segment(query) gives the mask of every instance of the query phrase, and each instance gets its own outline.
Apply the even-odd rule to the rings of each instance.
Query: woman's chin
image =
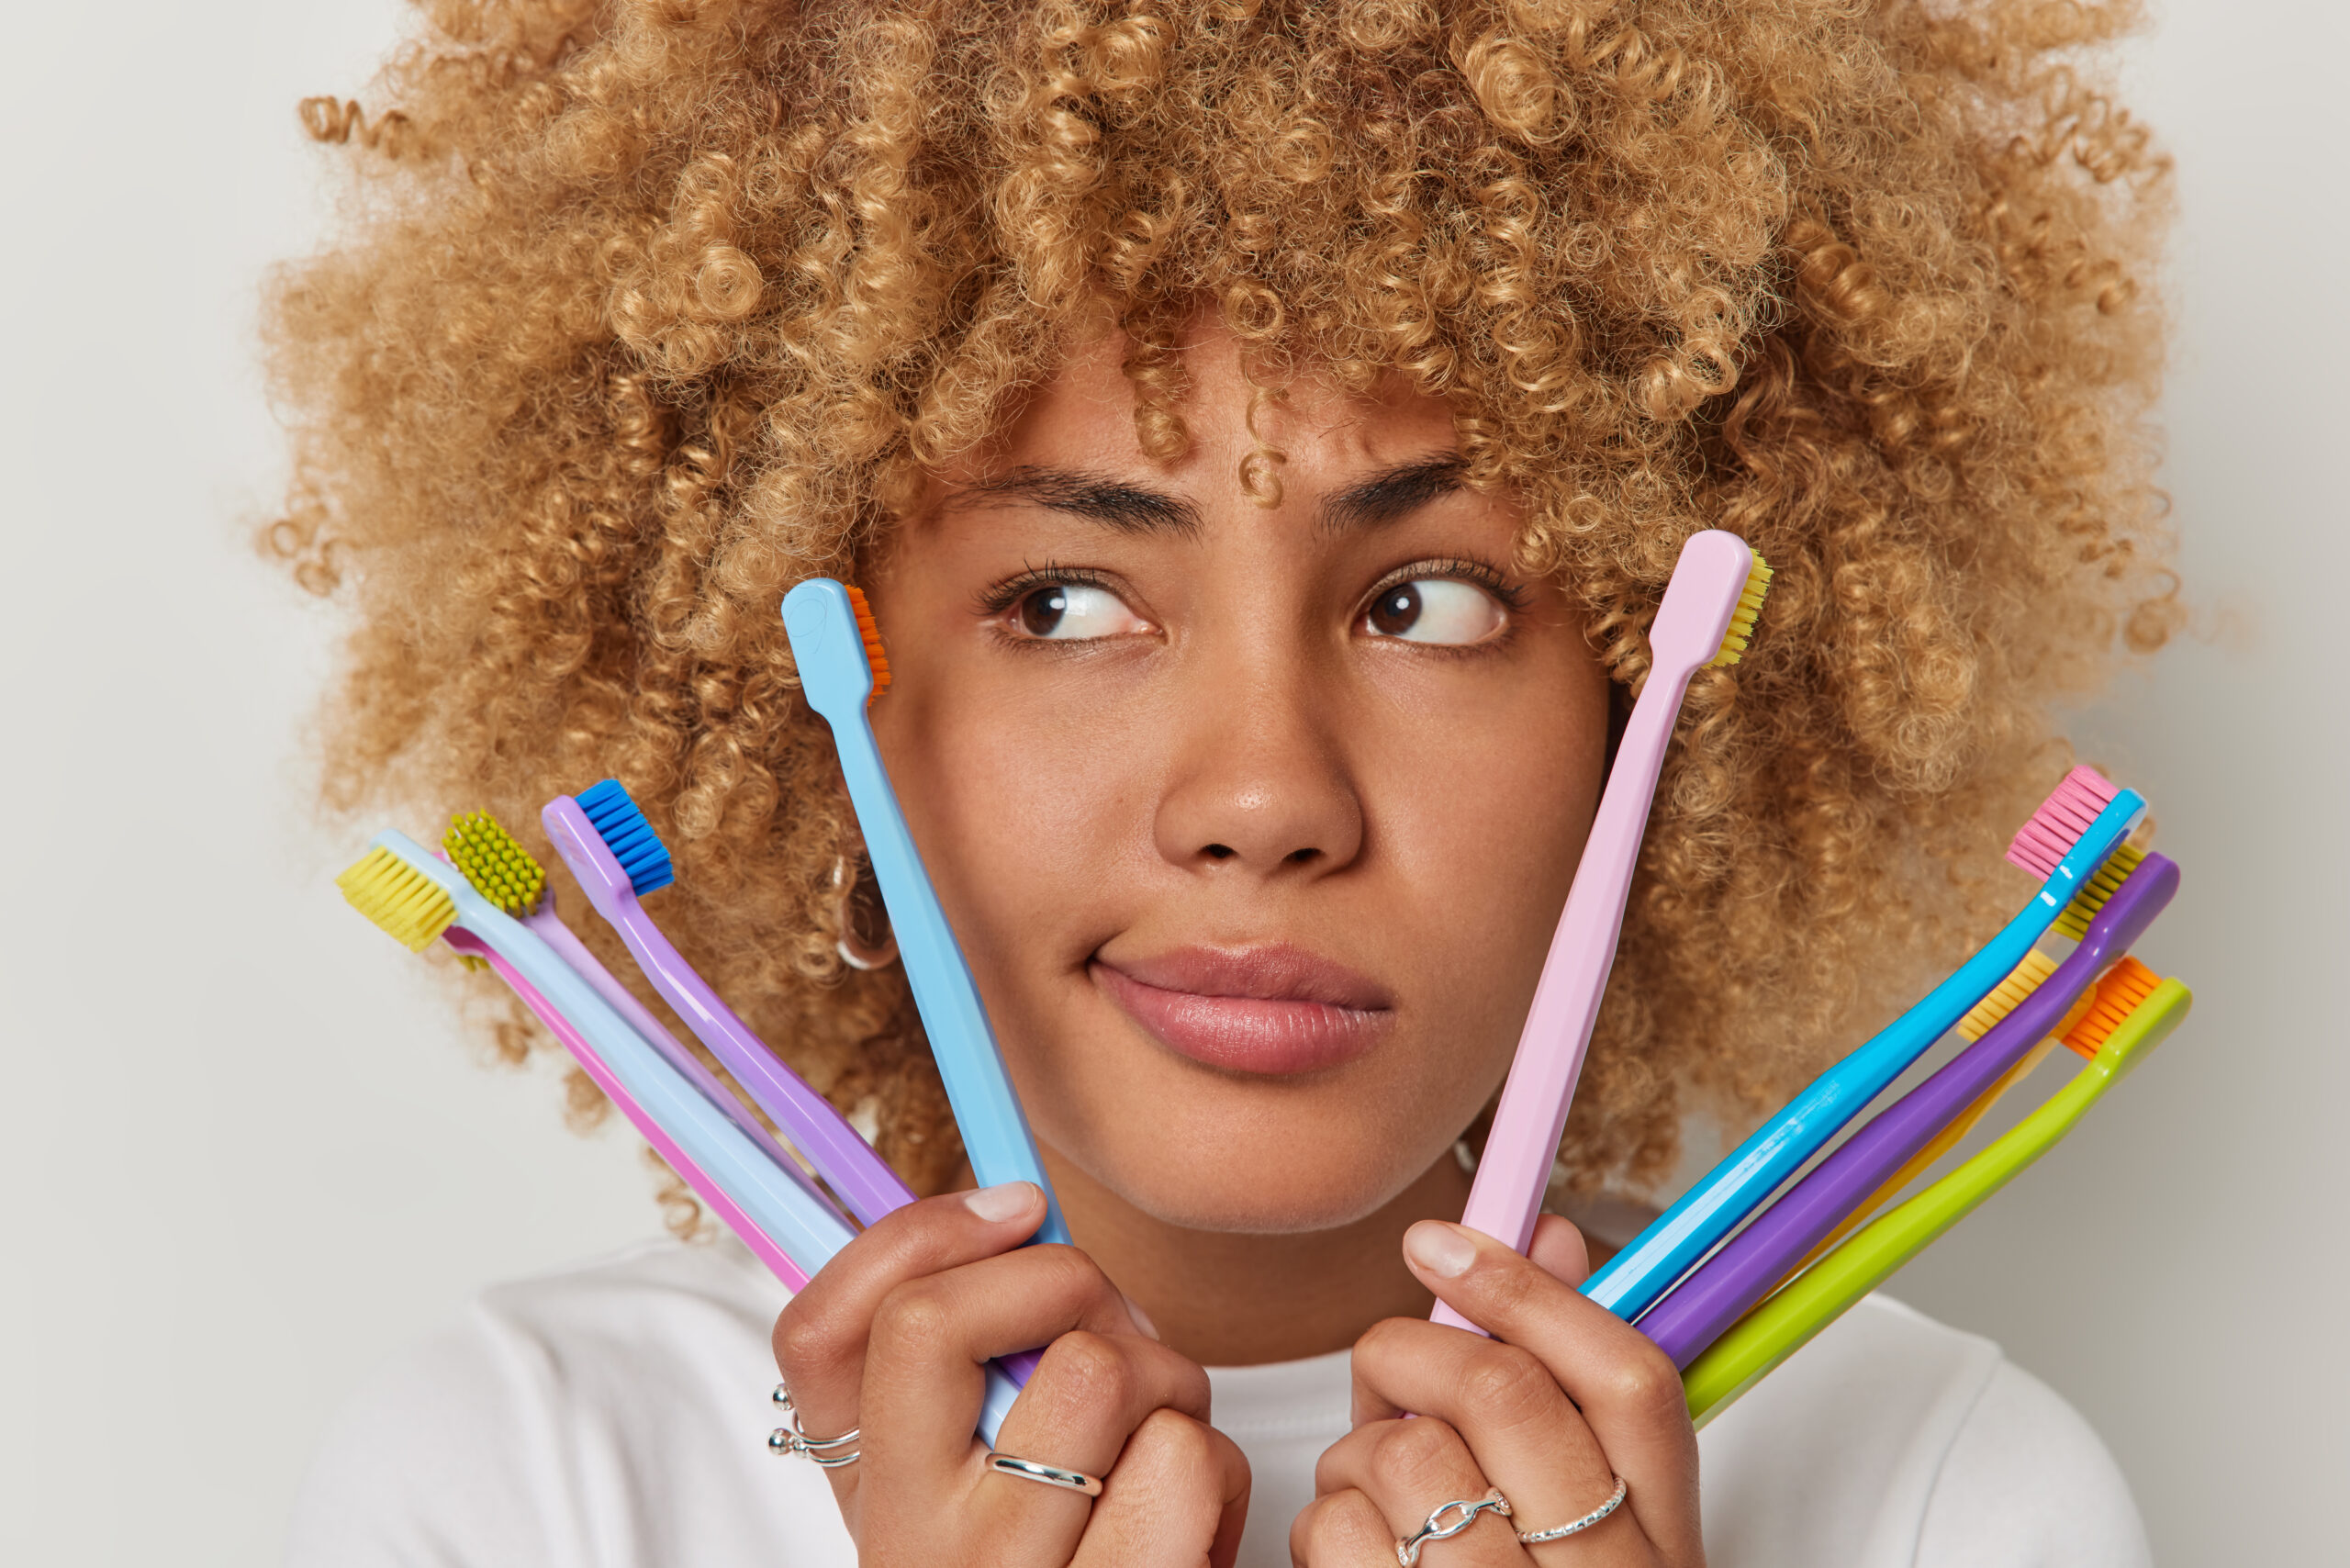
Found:
[[[1379,1213],[1425,1173],[1426,1166],[1392,1167],[1392,1149],[1375,1151],[1385,1158],[1348,1158],[1336,1150],[1318,1159],[1296,1158],[1306,1151],[1294,1149],[1278,1160],[1248,1158],[1246,1150],[1226,1148],[1219,1159],[1138,1159],[1131,1149],[1093,1174],[1125,1203],[1161,1224],[1215,1234],[1295,1235],[1343,1228]]]

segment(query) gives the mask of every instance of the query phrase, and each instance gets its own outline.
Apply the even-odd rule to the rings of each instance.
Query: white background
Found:
[[[342,908],[330,880],[354,847],[311,830],[296,729],[324,670],[329,623],[251,555],[247,528],[269,505],[279,460],[251,343],[259,271],[319,231],[319,156],[300,142],[293,106],[306,93],[356,90],[395,26],[388,0],[251,0],[216,7],[134,0],[106,7],[15,6],[0,57],[0,299],[6,313],[0,803],[6,813],[5,1260],[0,1294],[0,1558],[22,1563],[248,1565],[273,1560],[304,1456],[330,1409],[370,1364],[487,1282],[620,1245],[656,1225],[632,1139],[565,1134],[548,1078],[485,1070],[413,966]],[[2152,795],[2186,890],[2143,951],[2199,991],[2191,1023],[2059,1150],[1904,1274],[1897,1291],[1949,1321],[1990,1334],[2087,1411],[2119,1455],[2167,1563],[2342,1561],[2344,1394],[2345,958],[2344,614],[2345,393],[2344,12],[2316,0],[2171,0],[2154,39],[2131,50],[2132,100],[2177,151],[2185,216],[2173,270],[2183,330],[2168,400],[2170,465],[2197,631],[2078,721],[2082,749]]]

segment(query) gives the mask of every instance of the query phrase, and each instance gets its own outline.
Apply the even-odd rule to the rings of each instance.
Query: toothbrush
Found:
[[[1638,1320],[1637,1326],[1684,1367],[1762,1297],[1856,1204],[1875,1191],[1944,1126],[2058,1025],[2078,996],[2149,927],[2176,893],[2179,869],[2165,856],[2150,853],[2095,913],[2080,943],[2053,972],[1980,1039],[1855,1134]]]
[[[975,1175],[983,1186],[1021,1180],[1035,1183],[1046,1196],[1048,1211],[1035,1240],[1067,1244],[1069,1235],[997,1045],[971,974],[927,876],[880,757],[866,709],[888,689],[888,665],[870,610],[859,591],[820,577],[791,588],[781,605],[785,626],[808,702],[830,723],[853,807],[896,935],[899,951]]]
[[[1652,664],[1621,743],[1544,966],[1460,1223],[1525,1252],[1540,1210],[1619,936],[1624,909],[1658,778],[1687,686],[1699,668],[1734,664],[1747,646],[1771,574],[1762,557],[1734,534],[1706,530],[1684,544],[1650,633]],[[1432,1319],[1481,1332],[1466,1318],[1439,1302]]]
[[[810,1277],[766,1235],[718,1184],[671,1139],[659,1123],[647,1114],[562,1012],[552,1005],[502,956],[467,930],[453,926],[442,935],[447,945],[463,955],[485,961],[564,1045],[597,1085],[621,1112],[658,1155],[754,1253],[788,1289],[797,1293]]]
[[[2014,837],[2007,858],[2044,880],[2042,889],[1997,936],[1899,1019],[1813,1081],[1582,1285],[1582,1292],[1627,1320],[1635,1319],[1956,1023],[2019,964],[2081,892],[2096,885],[2102,867],[2143,816],[2146,802],[2135,791],[2117,789],[2091,768],[2076,767]]]
[[[1835,1227],[1778,1283],[1782,1286],[1833,1248],[1955,1147],[2015,1085],[2031,1076],[2060,1040],[2086,1059],[2094,1059],[2097,1045],[2077,1033],[2076,1027],[2096,1005],[2100,991],[2094,988],[2083,993],[2058,1025]],[[2020,967],[1961,1020],[1956,1032],[1967,1042],[1977,1040],[2053,973],[2057,963],[2035,947]],[[2057,930],[2076,940],[2086,934],[2087,919],[2144,856],[2144,852],[2125,840],[2092,881],[2091,890],[2068,906],[2057,921]]]
[[[624,788],[610,778],[574,797],[559,795],[542,811],[542,821],[551,841],[599,913],[620,935],[643,972],[862,1223],[868,1225],[913,1199],[914,1193],[828,1101],[780,1061],[685,960],[640,904],[639,898],[673,881],[670,856]]]
[[[453,819],[447,841],[453,861],[486,899],[511,913],[537,899],[537,911],[522,917],[525,924],[538,933],[648,1039],[670,1048],[662,1053],[678,1071],[742,1126],[748,1137],[807,1193],[810,1201],[837,1218],[837,1211],[817,1192],[796,1165],[742,1109],[738,1102],[617,981],[554,914],[552,895],[541,896],[546,880],[543,868],[487,813],[472,813]],[[1002,1358],[988,1366],[980,1428],[990,1443],[1038,1361],[1035,1352]],[[662,874],[659,882],[666,884],[667,854],[616,783],[610,788],[636,817],[637,830],[616,828],[611,835],[639,866],[657,856]],[[602,834],[589,826],[593,847],[580,846],[582,858],[596,874],[630,887],[632,879],[611,854]],[[589,1062],[593,1047],[581,1041],[557,1008],[540,1011],[567,1045],[572,1044],[592,1076],[598,1076],[600,1061]],[[673,1160],[672,1168],[712,1201],[731,1226],[741,1212],[722,1183],[702,1178],[710,1192]],[[795,1291],[813,1270],[830,1259],[828,1253],[810,1259],[806,1269],[785,1259],[789,1273],[777,1269],[778,1276]],[[641,1127],[659,1128],[659,1122],[637,1110],[624,1092],[615,1096]],[[844,1123],[843,1129],[869,1161],[880,1165],[878,1157]],[[666,1159],[674,1147],[664,1135],[654,1140]],[[576,806],[565,820],[565,832],[576,831]],[[524,992],[525,1001],[540,1012],[535,991]],[[901,1202],[912,1200],[912,1193],[901,1183]],[[599,885],[583,873],[582,885],[590,888]],[[774,1271],[776,1260],[761,1253]],[[613,1086],[597,1079],[611,1094]],[[628,895],[629,907],[633,908],[633,892]],[[760,1047],[760,1057],[773,1065]],[[713,994],[711,1002],[722,1009]]]
[[[369,853],[337,879],[348,901],[383,929],[417,952],[454,924],[469,932],[498,955],[574,1025],[634,1099],[705,1174],[724,1186],[756,1226],[791,1258],[820,1264],[851,1238],[846,1222],[783,1173],[737,1126],[689,1087],[542,938],[492,905],[456,868],[444,864],[404,834],[386,831],[372,841]]]
[[[707,1100],[723,1113],[790,1178],[806,1189],[813,1201],[829,1205],[797,1162],[697,1058],[604,966],[559,917],[542,867],[498,823],[486,812],[453,816],[443,844],[446,856],[486,899],[540,936]]]
[[[1858,1233],[1738,1323],[1688,1365],[1684,1379],[1687,1408],[1700,1428],[2059,1141],[2102,1095],[2157,1047],[2188,1014],[2193,997],[2177,979],[2160,979],[2135,959],[2124,958],[2098,987],[2097,1006],[2065,1041],[2075,1048],[2094,1047],[2092,1061],[2026,1119],[1947,1177]]]

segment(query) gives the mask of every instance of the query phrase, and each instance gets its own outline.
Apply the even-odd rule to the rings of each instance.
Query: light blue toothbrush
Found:
[[[982,1186],[1020,1180],[1035,1183],[1045,1194],[1048,1211],[1035,1240],[1066,1243],[1069,1236],[967,964],[923,867],[880,757],[866,709],[888,686],[888,667],[871,616],[858,592],[829,578],[815,578],[793,588],[782,602],[783,620],[808,701],[830,723],[851,801],[890,918],[911,988],[975,1175]]]

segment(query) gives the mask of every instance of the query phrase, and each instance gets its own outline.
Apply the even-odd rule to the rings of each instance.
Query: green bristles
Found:
[[[1739,662],[1749,645],[1773,573],[1759,553],[1754,552],[1752,564],[1739,602],[1733,611],[1719,651],[1708,663],[1707,667],[1723,667]]]
[[[449,927],[457,915],[453,899],[390,850],[378,846],[339,876],[336,882],[352,906],[412,951],[420,952]]]
[[[442,842],[451,862],[489,903],[510,916],[522,916],[536,911],[546,884],[544,869],[487,813],[476,812],[454,815]]]
[[[2146,850],[2126,841],[2117,846],[2109,858],[2055,919],[2053,929],[2059,934],[2076,942],[2084,939],[2091,920],[2145,857]]]

